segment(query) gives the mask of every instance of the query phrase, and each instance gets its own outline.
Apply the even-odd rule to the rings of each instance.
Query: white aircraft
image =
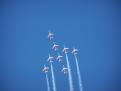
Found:
[[[49,69],[49,67],[46,67],[44,64],[44,68],[41,70],[46,73],[47,73]]]
[[[64,53],[68,53],[69,48],[68,48],[64,46],[63,51]]]
[[[56,52],[57,51],[59,47],[60,46],[54,43],[56,42],[53,42],[53,45],[52,50],[53,48]]]
[[[53,62],[54,58],[55,57],[50,56],[50,53],[49,56],[47,60],[49,62]]]
[[[72,53],[75,55],[77,55],[78,49],[74,48],[73,47]]]
[[[63,55],[62,57],[59,53],[56,59],[58,62],[62,61]]]
[[[63,67],[61,71],[62,72],[65,74],[69,73],[68,72],[68,68],[63,65]]]
[[[49,31],[48,36],[49,40],[51,40],[55,37],[52,37],[55,35]]]

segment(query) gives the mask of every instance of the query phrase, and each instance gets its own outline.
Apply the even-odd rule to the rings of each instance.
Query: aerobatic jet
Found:
[[[41,70],[46,73],[47,73],[49,69],[49,67],[46,67],[44,64],[44,68]]]
[[[49,56],[47,60],[49,62],[53,62],[54,58],[55,57],[50,56],[50,53]]]
[[[61,56],[58,52],[58,55],[56,59],[58,62],[62,61],[63,56]]]
[[[49,31],[48,36],[49,40],[52,40],[54,38],[54,34],[53,33]]]
[[[73,47],[72,53],[75,55],[77,55],[78,49],[74,48]]]
[[[68,53],[69,48],[68,48],[64,46],[63,51],[64,53]]]
[[[56,51],[58,50],[59,46],[57,43],[56,45],[54,41],[53,44],[52,49]]]
[[[63,65],[63,67],[61,71],[62,72],[65,74],[69,73],[68,72],[68,68]]]

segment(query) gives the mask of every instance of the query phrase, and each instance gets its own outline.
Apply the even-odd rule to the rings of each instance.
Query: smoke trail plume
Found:
[[[46,76],[47,86],[47,91],[50,91],[50,88],[49,81],[47,73],[46,72]]]
[[[53,91],[56,91],[56,86],[54,73],[53,68],[52,62],[51,64],[51,69],[52,79],[53,87]]]
[[[66,53],[66,58],[68,70],[68,74],[69,80],[68,78],[69,82],[70,91],[74,91],[72,78],[70,66],[67,54]]]
[[[83,91],[82,86],[82,82],[80,72],[78,61],[77,56],[75,54],[75,58],[77,70],[78,79],[79,83],[79,87],[80,91]]]

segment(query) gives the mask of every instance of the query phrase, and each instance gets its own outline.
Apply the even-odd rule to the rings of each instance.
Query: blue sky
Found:
[[[47,38],[47,34],[49,29],[55,34],[55,41],[63,47],[64,44],[71,49],[73,47],[77,47],[79,50],[78,58],[83,82],[84,91],[120,91],[121,77],[120,67],[121,63],[121,22],[121,2],[117,0],[106,0],[98,1],[94,0],[86,1],[82,0],[78,1],[76,0],[70,1],[64,0],[66,1],[54,1],[28,0],[10,0],[12,1],[6,0],[0,0],[0,34],[1,38],[0,45],[1,50],[0,65],[0,91],[47,91],[45,78],[45,74],[41,72],[41,70],[44,64],[49,65],[46,61],[49,53],[55,56],[55,52],[51,51],[51,45]],[[54,62],[53,66],[54,66],[55,77],[57,85],[57,91],[68,91],[68,84],[67,77],[59,72],[62,64],[65,64],[65,58],[64,61],[61,63]],[[75,91],[79,91],[78,88],[75,61],[73,55],[70,53],[68,53],[71,66],[73,76],[74,86]],[[48,73],[50,82],[51,82],[51,76],[50,72]]]

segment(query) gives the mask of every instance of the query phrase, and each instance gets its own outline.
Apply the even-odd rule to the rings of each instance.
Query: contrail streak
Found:
[[[69,82],[70,91],[74,91],[72,78],[70,66],[67,54],[65,54],[66,56],[67,65],[68,69],[68,74],[69,80],[68,78]]]
[[[46,72],[46,76],[47,86],[47,91],[50,91],[50,88],[49,81],[47,73]]]
[[[77,70],[78,79],[79,83],[79,87],[80,91],[83,91],[82,87],[82,83],[80,71],[78,61],[77,56],[75,54],[75,58]]]
[[[51,69],[52,79],[53,87],[53,91],[57,91],[56,90],[55,78],[53,69],[52,62],[51,64]]]

